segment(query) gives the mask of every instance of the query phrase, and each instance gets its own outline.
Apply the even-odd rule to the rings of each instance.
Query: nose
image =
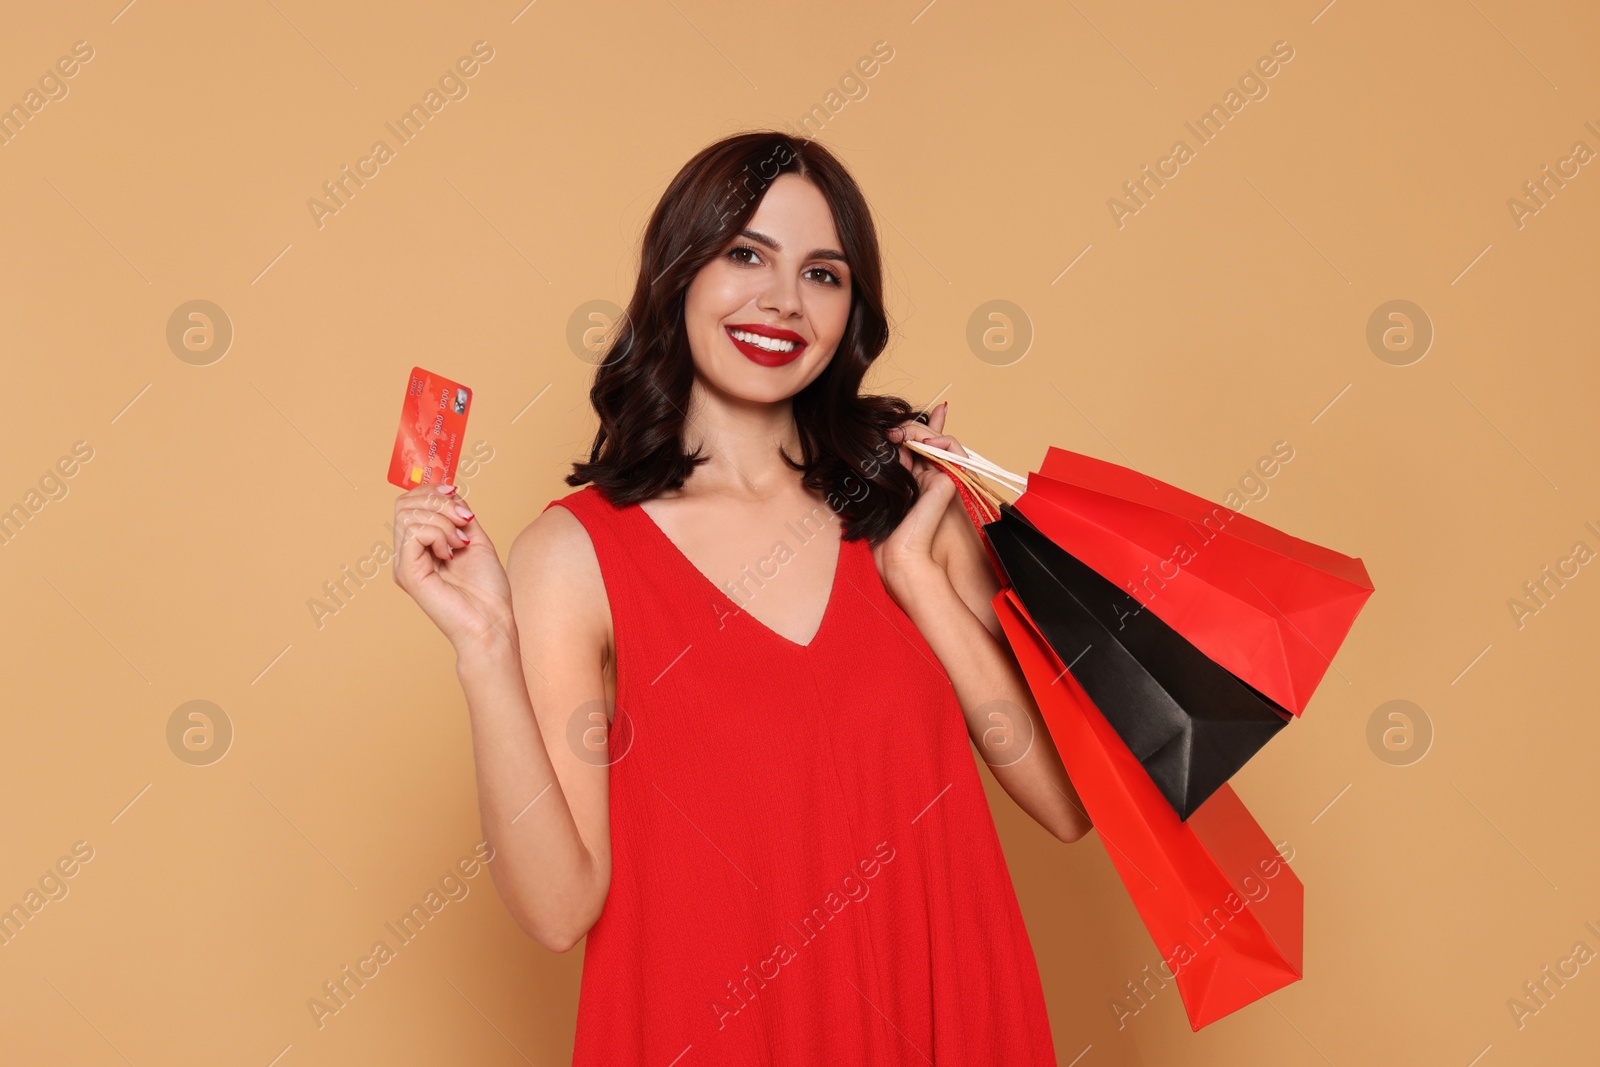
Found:
[[[758,300],[758,306],[762,309],[783,318],[798,316],[802,310],[798,280],[782,272],[774,272],[771,281]]]

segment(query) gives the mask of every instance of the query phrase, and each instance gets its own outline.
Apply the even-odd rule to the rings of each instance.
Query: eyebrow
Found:
[[[782,252],[783,248],[779,242],[767,235],[750,229],[742,229],[739,235],[764,245],[776,252]],[[837,261],[848,266],[848,260],[843,253],[834,249],[820,248],[812,250],[807,259],[825,259]]]

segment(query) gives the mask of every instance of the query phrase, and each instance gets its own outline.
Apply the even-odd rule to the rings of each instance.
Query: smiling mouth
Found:
[[[753,361],[765,366],[778,366],[791,362],[805,350],[807,343],[794,337],[773,337],[750,330],[734,327],[725,327],[725,332],[740,352]]]

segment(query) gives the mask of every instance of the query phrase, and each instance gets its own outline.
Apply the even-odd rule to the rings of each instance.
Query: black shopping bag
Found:
[[[1150,776],[1181,820],[1187,818],[1294,717],[1290,712],[1216,663],[1117,585],[1053,542],[1009,503],[1000,504],[1000,518],[982,527],[1020,601],[1050,646]]]

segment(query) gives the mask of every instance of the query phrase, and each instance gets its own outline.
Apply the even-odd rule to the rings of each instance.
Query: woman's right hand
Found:
[[[454,498],[454,487],[422,485],[407,491],[396,499],[394,532],[397,549],[393,561],[393,578],[418,604],[458,650],[514,628],[509,581],[493,543],[465,503]]]

